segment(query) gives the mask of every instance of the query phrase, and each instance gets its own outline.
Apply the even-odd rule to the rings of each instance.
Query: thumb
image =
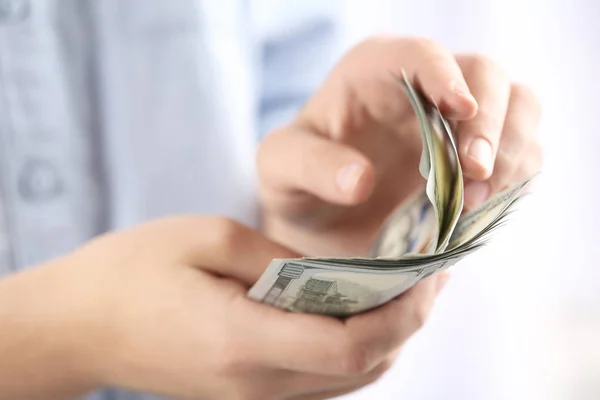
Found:
[[[230,219],[213,216],[195,215],[183,215],[152,223],[154,235],[154,242],[144,241],[145,245],[155,249],[162,248],[167,249],[172,254],[176,254],[177,261],[185,265],[196,267],[219,276],[235,279],[247,285],[252,285],[257,281],[273,259],[278,258],[298,258],[300,255],[270,240],[259,232]]]
[[[353,205],[368,199],[375,183],[375,171],[370,159],[354,148],[318,135],[306,129],[292,126],[288,126],[269,135],[263,142],[258,153],[258,170],[266,201],[283,199],[284,201],[299,193],[307,193],[327,202],[343,205]]]
[[[203,237],[204,246],[208,246],[206,252],[199,251],[191,253],[195,260],[195,265],[199,266],[204,270],[223,276],[236,279],[249,286],[253,285],[260,277],[267,268],[272,260],[278,258],[299,258],[301,255],[267,238],[259,232],[232,220],[215,218],[208,229],[204,229]]]

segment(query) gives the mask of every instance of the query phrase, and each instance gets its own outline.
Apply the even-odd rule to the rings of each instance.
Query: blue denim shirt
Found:
[[[0,275],[32,266],[70,251],[101,232],[119,229],[162,215],[186,212],[222,214],[254,226],[257,220],[253,153],[260,136],[289,119],[319,84],[341,52],[338,25],[335,19],[340,2],[235,0],[0,0]],[[89,399],[151,399],[144,395],[108,389],[93,394]]]

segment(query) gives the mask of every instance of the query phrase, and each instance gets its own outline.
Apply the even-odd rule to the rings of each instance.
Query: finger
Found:
[[[287,387],[297,388],[297,393],[302,393],[290,399],[297,400],[330,399],[345,394],[350,393],[378,381],[391,367],[395,361],[395,357],[390,356],[371,371],[363,376],[342,378],[318,375],[303,377],[293,382],[287,382]]]
[[[514,182],[511,180],[523,157],[527,157],[527,151],[529,144],[532,140],[541,115],[539,102],[534,94],[525,86],[514,84],[511,87],[510,99],[496,158],[493,175],[488,181],[477,181],[469,180],[465,182],[465,209],[473,208],[487,199],[491,194],[501,191]]]
[[[300,255],[270,240],[261,234],[243,225],[229,219],[213,218],[209,227],[202,232],[199,231],[195,233],[202,242],[202,249],[200,245],[194,249],[190,249],[190,260],[193,264],[211,272],[228,277],[232,277],[249,285],[253,285],[260,277],[273,259],[282,258],[298,258]]]
[[[304,129],[293,127],[287,127],[271,134],[263,141],[258,156],[258,167],[260,179],[265,191],[265,196],[276,196],[301,192],[308,193],[328,202],[350,205],[366,200],[374,187],[375,181],[374,167],[368,159],[356,149],[327,139]],[[268,202],[276,204],[279,199],[275,198]]]
[[[328,400],[332,399],[348,394],[355,392],[375,382],[368,381],[363,384],[358,384],[354,385],[341,389],[336,390],[326,391],[320,393],[303,395],[291,398],[290,400]]]
[[[475,180],[487,180],[493,172],[495,159],[509,102],[510,90],[510,83],[507,77],[496,64],[480,56],[458,56],[457,60],[461,66],[472,93],[475,97],[479,106],[475,117],[467,121],[459,122],[457,130],[457,136],[460,160],[465,176]]]
[[[308,394],[297,396],[290,398],[290,400],[329,400],[341,396],[355,392],[376,382],[378,379],[366,379],[362,382],[338,389],[324,391],[316,393]]]
[[[218,275],[234,278],[248,285],[254,284],[274,258],[297,258],[299,255],[284,247],[275,243],[259,233],[241,224],[229,219],[209,216],[186,215],[170,218],[140,226],[133,230],[142,233],[139,246],[143,246],[147,248],[169,248],[169,256],[177,257],[179,262],[185,265],[195,266]],[[156,234],[147,234],[151,230]]]
[[[543,162],[543,152],[538,142],[534,140],[527,145],[521,154],[518,165],[509,177],[502,183],[491,185],[487,182],[471,181],[470,180],[465,183],[465,204],[463,212],[468,212],[481,202],[480,198],[486,200],[494,187],[493,193],[499,192],[507,189],[511,186],[529,179],[539,171]],[[531,182],[524,188],[524,192],[530,192],[535,187],[535,182]]]
[[[359,346],[363,351],[362,358],[353,361],[357,364],[354,368],[350,365],[349,370],[355,369],[360,371],[361,367],[368,369],[379,362],[392,352],[400,347],[403,343],[423,326],[434,303],[436,297],[449,280],[448,272],[442,272],[429,277],[418,283],[403,295],[387,304],[383,307],[347,320],[347,324]]]
[[[497,155],[493,174],[489,181],[491,193],[495,193],[516,182],[511,182],[511,179],[520,163],[522,158],[528,158],[529,145],[533,140],[537,125],[540,118],[540,108],[538,100],[531,90],[521,85],[512,85],[511,90],[510,100]]]
[[[245,334],[238,339],[246,344],[238,346],[246,353],[237,355],[245,360],[256,360],[257,363],[279,369],[332,376],[354,376],[366,374],[397,348],[413,333],[421,326],[437,292],[442,288],[446,274],[438,274],[419,283],[400,297],[377,309],[351,318],[345,321],[325,316],[285,312],[277,308],[259,303],[244,301],[237,302],[241,309],[235,311],[246,316],[235,329]]]
[[[537,141],[532,141],[527,148],[520,164],[517,168],[512,178],[512,182],[516,183],[521,182],[529,178],[540,170],[543,163],[543,151],[540,145]]]
[[[451,52],[436,42],[422,38],[405,37],[401,38],[394,38],[374,39],[366,42],[365,46],[373,46],[372,54],[362,55],[370,60],[368,64],[376,67],[373,73],[378,73],[382,70],[390,70],[399,72],[404,68],[410,80],[414,81],[424,94],[435,101],[444,113],[454,119],[467,119],[473,117],[477,109],[477,102],[472,94],[460,68]]]

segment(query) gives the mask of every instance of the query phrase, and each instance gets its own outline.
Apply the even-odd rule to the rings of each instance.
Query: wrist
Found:
[[[109,280],[104,277],[102,270],[98,268],[86,258],[81,258],[75,253],[64,258],[48,269],[56,268],[54,272],[56,283],[54,292],[58,307],[62,315],[58,330],[64,332],[61,342],[62,354],[71,367],[73,376],[79,386],[88,391],[108,385],[107,375],[113,361],[115,342],[112,332],[111,303]]]
[[[67,259],[60,259],[16,274],[0,282],[0,319],[3,333],[0,339],[0,350],[4,362],[0,362],[0,387],[6,387],[11,398],[66,398],[79,396],[102,385],[100,370],[102,350],[101,334],[95,330],[95,317],[90,313],[92,304],[77,274],[71,274],[73,267]]]

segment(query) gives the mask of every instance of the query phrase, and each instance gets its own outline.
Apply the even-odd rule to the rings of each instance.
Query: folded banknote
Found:
[[[401,77],[392,77],[403,88],[418,119],[423,146],[419,169],[426,182],[425,189],[404,202],[385,221],[369,254],[364,257],[310,257],[294,259],[274,259],[257,282],[247,293],[250,298],[288,311],[346,317],[375,308],[400,295],[422,279],[452,266],[464,257],[482,247],[489,239],[492,232],[503,224],[516,203],[523,197],[531,178],[517,184],[494,196],[475,209],[463,213],[464,201],[464,180],[454,137],[449,124],[436,105],[416,90],[404,72]]]

